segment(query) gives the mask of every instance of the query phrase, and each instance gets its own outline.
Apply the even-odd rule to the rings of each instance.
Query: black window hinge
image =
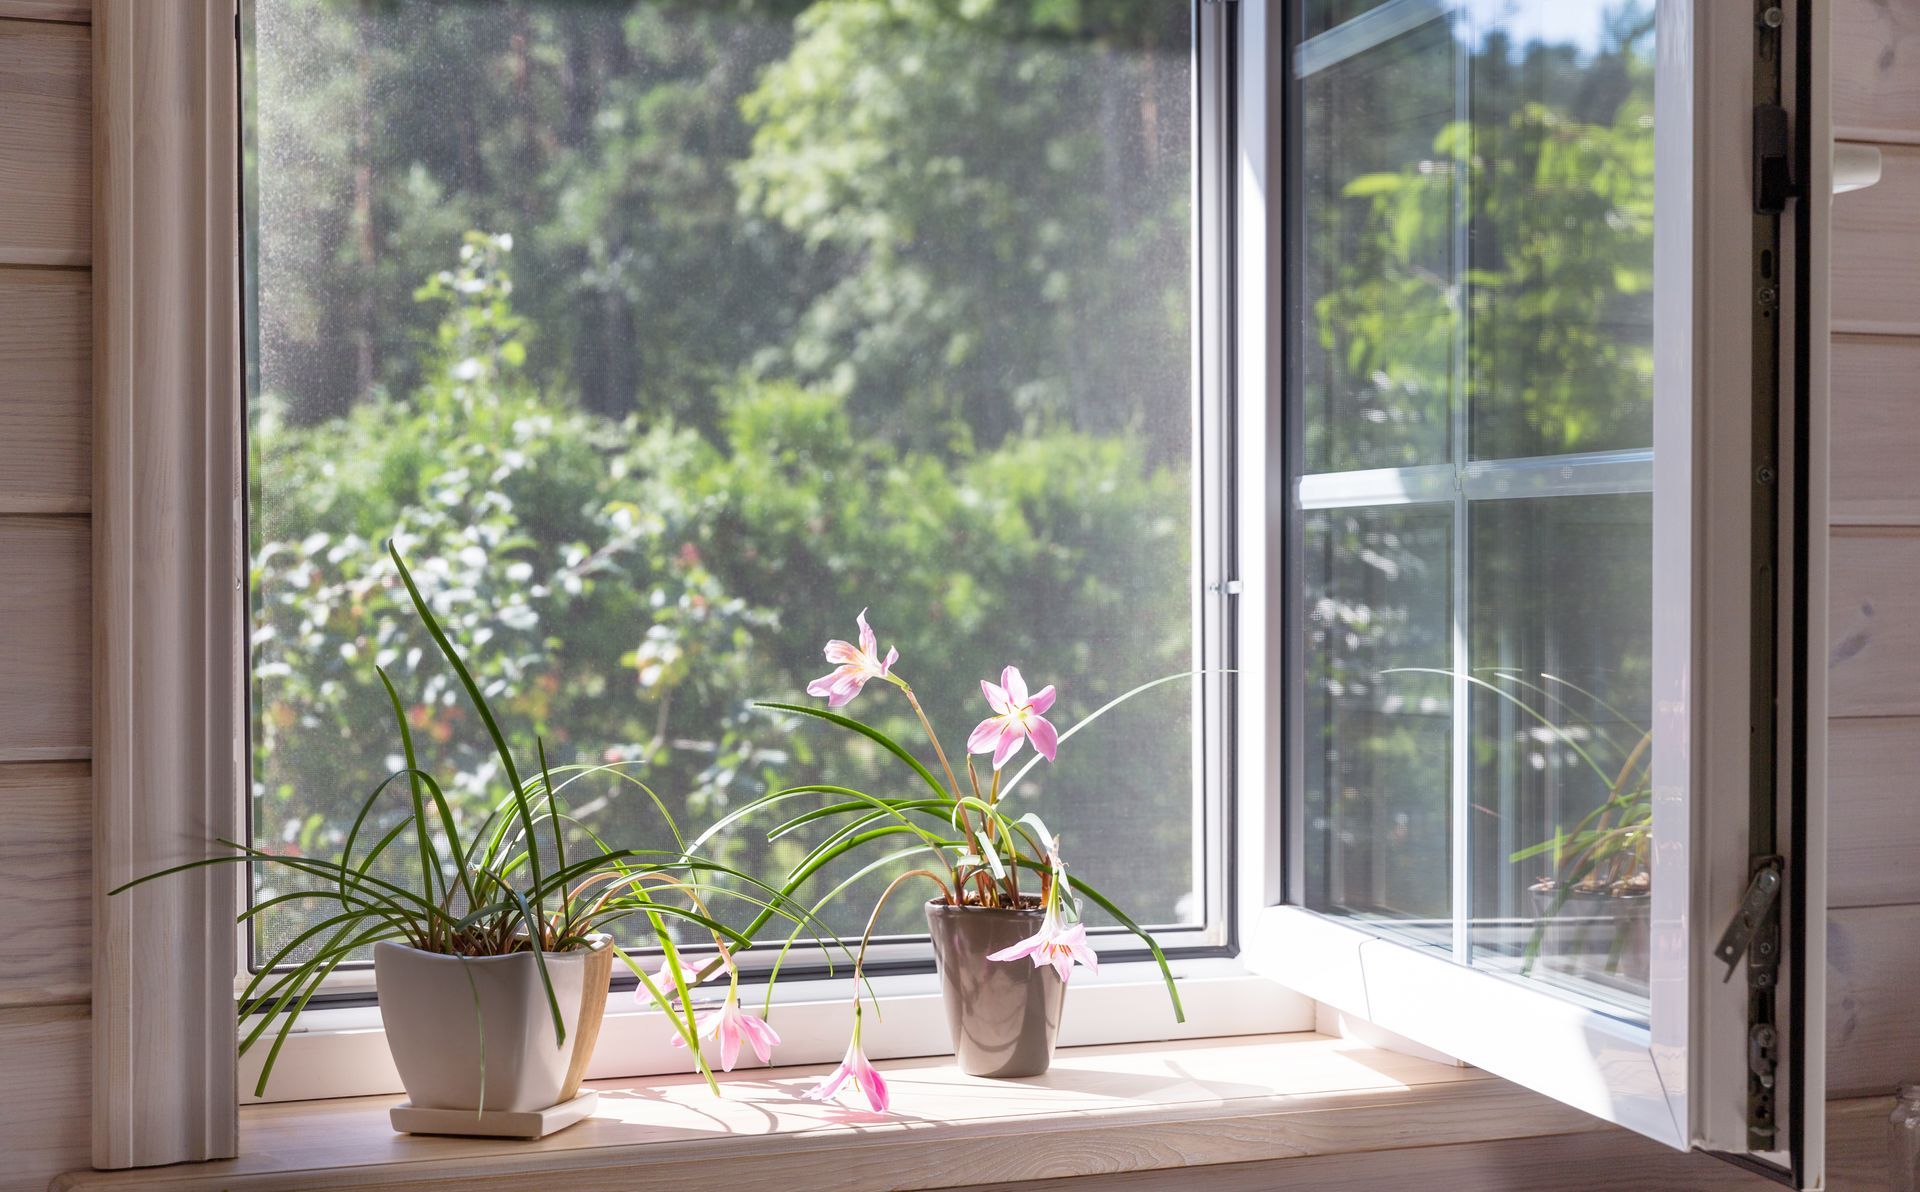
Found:
[[[1773,103],[1761,103],[1754,107],[1754,210],[1761,214],[1778,214],[1784,211],[1787,200],[1796,194],[1791,172],[1791,135],[1789,118],[1785,108]]]
[[[1777,931],[1773,930],[1772,909],[1778,899],[1783,882],[1783,858],[1774,856],[1760,859],[1738,910],[1714,949],[1715,957],[1729,966],[1726,980],[1730,980],[1740,961],[1753,949],[1752,965],[1757,979],[1762,972],[1769,975],[1755,981],[1760,984],[1770,984],[1770,975],[1778,966]]]

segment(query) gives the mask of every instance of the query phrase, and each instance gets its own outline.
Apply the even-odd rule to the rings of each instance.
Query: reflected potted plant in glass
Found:
[[[968,737],[962,768],[957,772],[911,686],[897,670],[898,650],[882,653],[864,610],[857,618],[858,642],[830,641],[823,652],[835,669],[809,685],[808,694],[827,699],[827,707],[767,702],[762,707],[825,721],[871,742],[905,769],[914,790],[906,796],[878,796],[842,785],[811,783],[773,791],[725,816],[696,845],[751,815],[801,800],[817,804],[789,815],[766,834],[774,840],[810,823],[830,827],[829,835],[789,871],[779,889],[787,897],[836,858],[875,849],[883,852],[804,911],[810,917],[864,875],[917,856],[925,862],[894,877],[875,901],[854,962],[851,1040],[843,1063],[807,1096],[823,1099],[857,1088],[876,1112],[890,1105],[885,1082],[865,1058],[860,1033],[867,996],[861,969],[881,910],[894,893],[912,882],[931,885],[937,893],[924,906],[957,1062],[970,1075],[1005,1078],[1039,1075],[1048,1069],[1072,971],[1079,965],[1097,972],[1097,958],[1087,939],[1082,898],[1143,941],[1159,966],[1176,1021],[1185,1019],[1171,971],[1158,944],[1106,895],[1070,875],[1058,838],[1035,813],[1011,814],[1005,800],[1035,764],[1054,761],[1063,743],[1102,714],[1150,688],[1197,672],[1164,676],[1124,693],[1063,732],[1047,718],[1057,694],[1051,685],[1033,689],[1017,667],[1004,667],[998,681],[980,681],[987,714]],[[876,680],[899,691],[926,734],[939,773],[883,731],[839,712]],[[991,769],[983,778],[974,756],[990,758]],[[1032,751],[1010,776],[1007,768],[1030,746]]]
[[[1558,825],[1550,837],[1508,855],[1513,865],[1545,857],[1549,869],[1528,887],[1536,920],[1525,947],[1520,971],[1524,976],[1543,960],[1549,971],[1645,984],[1649,967],[1652,822],[1651,781],[1652,733],[1603,698],[1558,676],[1541,674],[1537,683],[1508,671],[1494,670],[1491,682],[1474,675],[1468,680],[1520,710],[1545,737],[1577,759],[1604,787],[1605,797],[1570,828]],[[1606,761],[1598,743],[1615,740],[1569,696],[1599,708],[1614,722],[1631,725],[1637,734],[1629,748],[1615,747],[1618,766]]]
[[[1540,674],[1538,683],[1509,670],[1496,668],[1466,676],[1466,683],[1517,709],[1535,727],[1528,735],[1563,749],[1599,781],[1605,796],[1572,827],[1557,826],[1550,837],[1509,853],[1508,862],[1517,865],[1545,857],[1548,869],[1526,887],[1533,909],[1533,924],[1524,946],[1519,972],[1527,976],[1538,964],[1557,974],[1644,985],[1649,970],[1652,824],[1651,778],[1652,734],[1626,713],[1593,692],[1552,674]],[[1600,709],[1609,723],[1632,726],[1634,744],[1625,746],[1577,706],[1576,700]],[[1453,678],[1456,672],[1442,668],[1391,667],[1382,674],[1429,674]],[[1597,745],[1612,741],[1616,766]]]
[[[241,1054],[272,1038],[254,1094],[263,1095],[282,1047],[301,1012],[333,971],[372,952],[386,1039],[410,1101],[393,1112],[395,1128],[428,1132],[538,1136],[589,1115],[594,1097],[578,1092],[600,1027],[615,958],[635,973],[645,999],[662,1009],[702,1075],[718,1091],[701,1042],[717,1032],[695,1017],[674,928],[689,929],[723,947],[748,940],[708,911],[708,896],[740,897],[771,915],[790,915],[784,899],[749,875],[690,852],[666,807],[643,782],[622,773],[648,795],[672,837],[671,848],[616,848],[568,814],[561,792],[574,780],[619,771],[623,763],[549,767],[544,742],[536,741],[535,770],[521,764],[473,675],[438,621],[396,548],[388,544],[393,564],[425,628],[458,679],[494,746],[507,793],[477,823],[461,820],[436,777],[422,766],[400,696],[381,668],[405,762],[362,800],[337,860],[288,855],[223,839],[227,853],[148,874],[111,893],[187,870],[232,863],[278,870],[295,888],[259,899],[239,917],[244,924],[277,907],[302,903],[311,909],[312,923],[268,952],[240,998]],[[638,939],[664,952],[666,967],[649,974],[627,949]],[[617,943],[609,928],[627,922],[629,945]],[[382,798],[398,800],[397,816],[378,813]],[[742,889],[712,886],[719,876]]]

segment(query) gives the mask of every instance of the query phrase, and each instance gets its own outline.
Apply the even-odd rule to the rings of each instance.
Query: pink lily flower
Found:
[[[857,618],[859,646],[837,639],[829,641],[824,649],[825,658],[836,667],[828,674],[809,683],[807,691],[810,695],[827,697],[831,708],[844,706],[859,694],[866,682],[874,678],[886,678],[898,657],[898,649],[890,648],[884,660],[879,657],[876,635],[869,626],[864,608]]]
[[[1077,923],[1064,928],[1050,907],[1037,933],[1005,949],[988,955],[990,961],[1012,961],[1029,956],[1035,968],[1051,963],[1064,983],[1069,979],[1071,969],[1076,962],[1098,973],[1097,956],[1087,942],[1084,923]]]
[[[877,1113],[888,1113],[890,1102],[889,1091],[882,1075],[867,1059],[861,1050],[859,1033],[857,1025],[845,1056],[839,1066],[818,1085],[802,1094],[806,1098],[818,1101],[830,1100],[851,1078],[865,1095],[871,1109]]]
[[[669,1001],[677,1001],[677,989],[674,978],[674,962],[663,959],[662,966],[652,974],[653,983]],[[707,963],[705,959],[695,958],[690,965],[681,957],[682,962],[678,965],[680,975],[690,993],[701,983],[700,969]],[[644,1005],[653,1005],[653,998],[644,983],[635,987],[634,994],[635,1000]],[[724,969],[715,969],[709,977],[718,975]]]
[[[730,989],[722,1006],[699,1016],[696,1022],[696,1036],[701,1040],[715,1039],[719,1044],[722,1071],[730,1072],[736,1063],[743,1041],[750,1045],[761,1063],[769,1063],[773,1047],[781,1043],[778,1033],[763,1019],[746,1013],[741,1009],[734,991]],[[673,1046],[685,1046],[685,1040],[676,1034],[672,1040]]]
[[[1057,754],[1058,732],[1044,716],[1054,703],[1057,694],[1052,684],[1029,696],[1024,678],[1016,667],[1008,666],[1003,671],[1001,685],[981,680],[983,694],[996,715],[981,722],[970,735],[968,747],[970,753],[993,753],[993,768],[998,771],[1011,759],[1025,741],[1030,740],[1036,750],[1052,762]]]

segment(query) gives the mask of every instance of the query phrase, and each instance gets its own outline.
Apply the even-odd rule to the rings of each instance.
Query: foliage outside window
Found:
[[[1009,656],[1045,669],[1071,722],[1146,679],[1195,665],[1191,612],[1190,17],[1184,4],[880,0],[389,5],[331,0],[255,0],[245,5],[254,842],[268,851],[326,857],[338,852],[360,797],[397,766],[375,663],[392,672],[421,751],[444,773],[455,814],[476,817],[502,793],[489,745],[417,627],[379,543],[395,538],[504,716],[563,763],[619,761],[694,826],[829,765],[880,792],[888,776],[872,749],[751,705],[801,689],[851,608],[913,610],[918,676],[943,721],[961,721],[964,694]],[[1072,775],[1034,775],[1027,798],[1050,819],[1112,826],[1073,850],[1148,924],[1198,921],[1191,693],[1172,687],[1144,695],[1088,731]],[[569,799],[583,823],[644,832],[653,804],[629,782]],[[803,832],[770,844],[743,836],[724,860],[764,873],[792,864],[814,842]],[[289,939],[303,923],[277,911],[260,917],[261,943]],[[858,890],[831,926],[858,933]],[[896,711],[876,723],[898,739],[915,727]],[[910,906],[882,928],[919,931]]]

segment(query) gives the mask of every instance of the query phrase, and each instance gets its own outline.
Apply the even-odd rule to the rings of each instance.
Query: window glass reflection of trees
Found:
[[[1549,475],[1536,498],[1487,500],[1467,476],[1533,457],[1643,451],[1651,446],[1653,149],[1651,9],[1638,5],[1481,0],[1316,69],[1301,80],[1299,303],[1294,331],[1304,428],[1302,462],[1322,505],[1299,514],[1305,578],[1303,799],[1307,904],[1362,917],[1426,922],[1426,942],[1450,948],[1450,919],[1471,916],[1475,960],[1538,974],[1574,971],[1562,956],[1540,967],[1525,956],[1539,880],[1564,872],[1552,850],[1520,855],[1614,799],[1613,782],[1644,779],[1634,755],[1650,719],[1650,500],[1637,480],[1613,492],[1558,496]],[[1342,507],[1340,472],[1436,467],[1452,474],[1438,490],[1416,486],[1415,504],[1368,508],[1383,481],[1369,481]],[[1373,6],[1305,0],[1302,29],[1339,38],[1341,23]],[[1644,935],[1638,965],[1613,964],[1600,979],[1628,997],[1644,996]],[[1454,856],[1454,782],[1466,776],[1467,856]],[[1467,706],[1454,708],[1453,679],[1470,675]],[[1586,946],[1556,933],[1543,946]]]
[[[374,664],[394,670],[416,730],[472,815],[497,785],[486,746],[397,596],[376,546],[396,533],[521,733],[542,733],[556,761],[623,759],[694,830],[770,785],[852,773],[872,759],[834,738],[750,710],[751,699],[796,696],[860,607],[910,659],[922,699],[949,734],[976,712],[977,680],[1011,661],[1060,689],[1064,724],[1146,678],[1190,667],[1189,12],[1163,0],[1037,5],[1025,0],[402,4],[357,0],[255,0],[246,9],[254,643],[254,833],[265,847],[335,853],[360,797],[397,764]],[[1028,784],[1036,807],[1110,836],[1077,844],[1090,878],[1122,889],[1144,923],[1195,918],[1189,694],[1169,687],[1120,709]],[[646,794],[613,780],[568,793],[584,824],[657,835]],[[743,838],[734,862],[790,865],[811,843],[803,833],[770,845]],[[302,925],[268,915],[261,929],[280,936]],[[890,927],[920,930],[904,903]]]

